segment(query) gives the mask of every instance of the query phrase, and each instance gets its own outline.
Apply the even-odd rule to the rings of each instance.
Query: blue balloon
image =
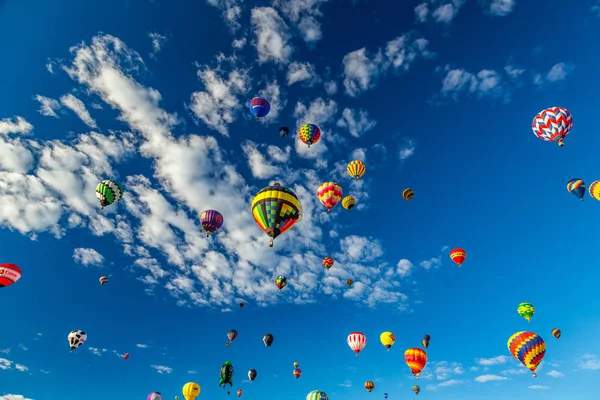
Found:
[[[258,119],[262,118],[269,114],[270,110],[270,105],[269,101],[261,97],[255,97],[251,100],[249,109],[252,114]]]
[[[586,186],[583,180],[582,180],[578,178],[575,178],[570,180],[567,184],[567,188],[568,192],[572,194],[578,198],[583,201],[584,196],[586,191]]]

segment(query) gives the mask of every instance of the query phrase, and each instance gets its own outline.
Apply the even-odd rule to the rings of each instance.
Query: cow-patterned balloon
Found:
[[[73,351],[80,346],[87,340],[87,336],[86,333],[80,330],[74,330],[69,333],[68,338],[69,343],[71,352]]]

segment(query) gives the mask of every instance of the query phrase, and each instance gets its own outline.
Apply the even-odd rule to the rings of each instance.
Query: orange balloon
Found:
[[[405,351],[404,356],[406,363],[415,377],[418,379],[420,373],[426,365],[427,361],[427,356],[424,350],[417,348],[410,348]]]

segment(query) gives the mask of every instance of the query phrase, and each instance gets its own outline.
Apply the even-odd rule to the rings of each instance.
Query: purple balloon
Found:
[[[153,392],[149,394],[148,393],[147,400],[162,400],[162,396],[160,392]]]
[[[222,226],[224,221],[223,217],[221,213],[215,210],[205,210],[201,215],[200,219],[203,230],[207,233],[207,238],[212,233],[216,231]]]

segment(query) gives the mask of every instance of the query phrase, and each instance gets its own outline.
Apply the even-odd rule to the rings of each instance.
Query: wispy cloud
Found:
[[[516,0],[480,0],[480,3],[486,14],[494,16],[506,16],[513,12],[516,5]]]
[[[503,364],[510,360],[510,357],[502,355],[490,358],[484,358],[476,359],[475,361],[480,365],[487,366],[498,365]]]
[[[600,360],[596,355],[590,354],[585,354],[580,357],[580,359],[578,363],[579,368],[587,370],[600,370]]]
[[[56,113],[61,107],[60,103],[57,100],[43,96],[39,95],[34,95],[34,99],[40,103],[40,109],[37,111],[41,114],[45,116],[49,116],[58,118],[58,115]]]
[[[556,64],[544,75],[538,73],[534,74],[533,79],[533,83],[538,86],[542,86],[547,83],[552,83],[561,81],[566,79],[568,75],[572,73],[575,68],[574,64],[563,63],[565,62],[561,62]]]
[[[565,374],[559,371],[555,370],[551,370],[546,374],[554,378],[561,378],[565,377]]]
[[[145,349],[149,347],[148,345],[144,344],[136,344],[137,347],[143,349]]]
[[[152,51],[151,56],[155,56],[157,53],[161,51],[163,47],[167,40],[167,37],[163,35],[156,33],[148,33],[148,36],[151,40],[152,47]]]
[[[160,374],[171,374],[173,370],[173,369],[167,366],[159,365],[151,365],[151,369],[152,368],[157,372]]]
[[[91,116],[84,103],[78,98],[71,94],[66,94],[68,95],[61,96],[60,100],[63,105],[68,108],[72,110],[83,122],[91,128],[97,128],[96,122]]]
[[[345,387],[347,388],[352,386],[352,384],[350,380],[347,380],[342,383],[338,384],[338,386]]]
[[[405,161],[413,156],[416,150],[416,144],[415,140],[408,138],[406,138],[400,148],[398,152],[398,157],[400,161]]]
[[[24,351],[28,351],[29,350],[24,344],[20,343],[19,343],[18,347],[22,350]]]
[[[91,248],[74,248],[73,258],[75,262],[80,264],[84,266],[101,266],[104,261],[104,257],[99,253],[95,250]]]
[[[501,376],[490,374],[485,374],[487,375],[482,375],[477,377],[473,380],[480,383],[484,383],[492,381],[498,381],[507,380],[508,378]]]
[[[433,20],[440,24],[449,25],[456,16],[464,4],[466,0],[426,0],[414,8],[416,21],[421,23],[426,22],[429,20]]]
[[[93,354],[97,356],[101,356],[103,353],[107,352],[107,349],[101,349],[93,347],[88,347],[88,350]]]
[[[550,388],[547,386],[538,385],[528,386],[529,389],[540,390],[547,390]]]

